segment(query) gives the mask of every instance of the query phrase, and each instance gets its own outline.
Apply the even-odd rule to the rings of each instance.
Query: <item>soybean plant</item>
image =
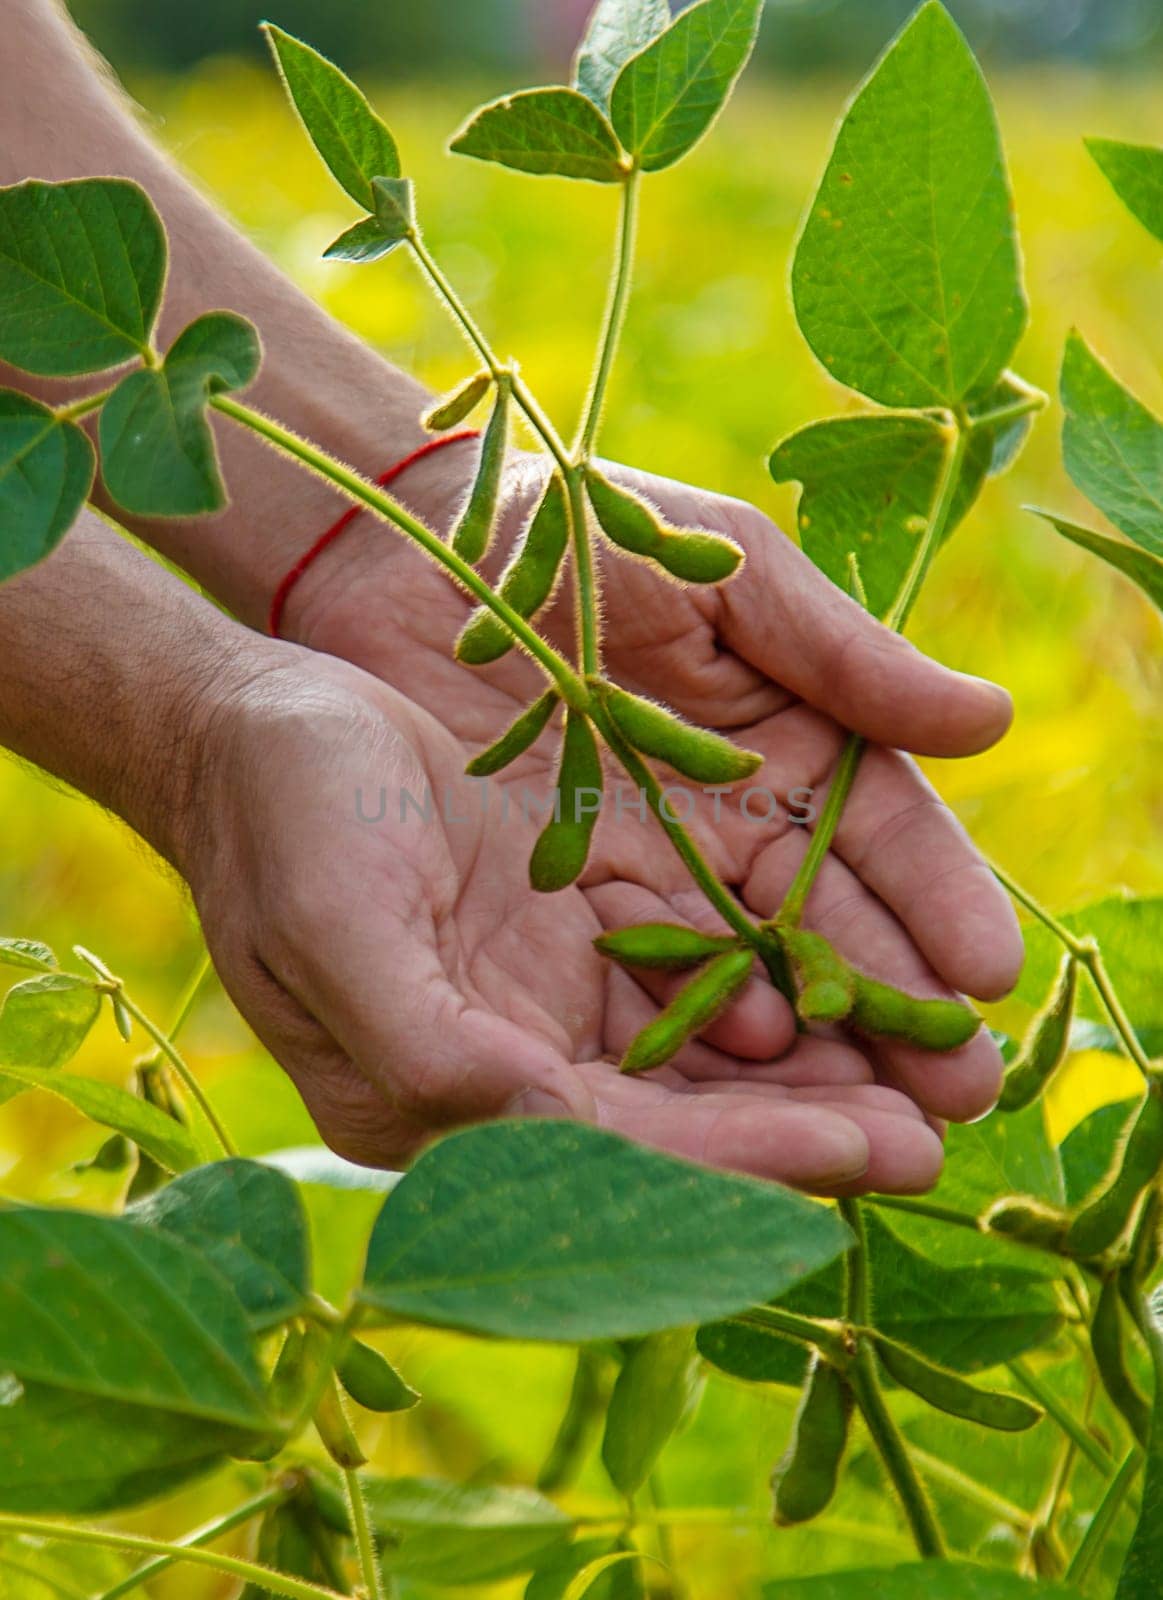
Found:
[[[125,1176],[120,1215],[26,1205],[0,1210],[0,1563],[51,1582],[66,1550],[73,1577],[114,1600],[183,1562],[293,1600],[384,1595],[393,1578],[435,1587],[529,1577],[528,1600],[577,1600],[601,1584],[641,1594],[649,1558],[673,1565],[669,1523],[734,1526],[738,1507],[664,1507],[658,1495],[659,1457],[693,1419],[708,1369],[800,1401],[773,1478],[770,1600],[826,1600],[832,1594],[1020,1598],[1032,1576],[1063,1581],[1054,1593],[1146,1600],[1163,1565],[1163,1357],[1152,1298],[1159,1276],[1163,1135],[1158,968],[1163,902],[1118,899],[1060,918],[997,870],[1032,919],[1020,997],[1033,1012],[993,1117],[950,1134],[947,1171],[934,1196],[819,1205],[766,1184],[710,1173],[567,1123],[502,1124],[452,1135],[424,1156],[378,1206],[361,1280],[339,1306],[319,1293],[304,1206],[312,1188],[354,1207],[351,1172],[297,1151],[245,1162],[175,1041],[206,972],[200,967],[170,1029],[154,1024],[102,960],[78,948],[75,972],[36,940],[0,940],[0,962],[23,973],[0,1009],[0,1097],[50,1091],[106,1130],[92,1169]],[[627,1048],[623,1071],[647,1071],[673,1058],[759,970],[790,999],[800,1021],[952,1052],[982,1025],[969,1005],[906,995],[860,970],[803,920],[864,756],[859,738],[845,745],[799,873],[770,919],[750,918],[666,804],[654,763],[708,786],[745,781],[761,757],[612,682],[602,644],[601,573],[624,556],[690,585],[734,582],[743,552],[714,531],[674,527],[597,464],[601,426],[628,305],[642,192],[695,146],[718,116],[754,48],[762,0],[698,0],[673,19],[666,0],[598,0],[568,83],[514,93],[476,111],[452,140],[453,152],[529,174],[605,185],[618,204],[614,268],[588,389],[568,442],[510,359],[497,353],[424,239],[417,197],[394,137],[359,88],[306,44],[268,25],[270,48],[308,138],[359,214],[325,254],[361,268],[407,253],[467,340],[470,370],[423,420],[436,435],[489,407],[474,481],[447,536],[241,398],[262,361],[258,331],[228,310],[199,317],[163,352],[153,342],[165,282],[166,235],[147,195],[118,178],[0,189],[0,359],[37,376],[95,376],[134,364],[86,398],[55,410],[12,390],[0,394],[0,578],[40,560],[64,537],[91,490],[96,454],[79,420],[94,412],[104,484],[126,513],[156,517],[210,513],[225,502],[208,412],[256,433],[421,547],[476,604],[455,646],[466,670],[523,650],[542,672],[543,690],[468,773],[500,773],[561,720],[556,810],[531,852],[531,883],[550,894],[583,874],[609,764],[638,786],[723,928],[644,925],[604,933],[598,951],[629,969],[688,972],[687,984]],[[799,328],[823,366],[863,407],[800,429],[772,452],[772,477],[799,484],[799,541],[823,573],[894,630],[905,629],[935,560],[990,478],[1009,467],[1047,398],[1011,368],[1027,319],[1014,210],[997,121],[978,63],[942,5],[927,0],[850,101],[796,245],[791,286]],[[406,1413],[420,1397],[379,1344],[408,1321],[493,1338],[577,1344],[576,1374],[537,1489],[374,1475],[367,1470],[368,1415]],[[1050,520],[1163,603],[1161,426],[1074,335],[1063,366],[1067,469],[1127,538]],[[1104,1108],[1054,1146],[1043,1097],[1082,1048],[1124,1052],[1144,1079],[1136,1104]],[[59,1518],[116,1514],[214,1471],[234,1489],[234,1508],[174,1542]],[[514,424],[520,418],[545,456],[544,488],[495,585],[478,570],[495,542]],[[1137,216],[1163,239],[1163,154],[1102,141],[1092,152]],[[148,1037],[131,1094],[64,1070],[104,1009],[124,1038]],[[834,1573],[828,1532],[901,1555],[901,1518],[922,1562]],[[568,570],[576,599],[576,646],[565,654],[538,625]],[[598,1435],[611,1503],[570,1497]],[[258,1523],[257,1562],[210,1548],[246,1522]],[[145,1560],[90,1579],[86,1549]],[[980,1430],[1027,1436],[1011,1450],[982,1444]],[[1144,1467],[1143,1515],[1128,1527]]]

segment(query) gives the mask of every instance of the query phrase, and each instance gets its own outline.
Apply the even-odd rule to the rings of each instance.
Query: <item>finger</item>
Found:
[[[838,1112],[754,1097],[680,1092],[648,1080],[623,1077],[601,1062],[577,1069],[592,1093],[600,1124],[637,1141],[706,1164],[821,1191],[834,1184],[851,1182],[866,1172],[870,1156],[866,1136],[853,1120]]]
[[[842,818],[833,848],[865,885],[893,911],[935,971],[953,987],[988,1001],[1008,994],[1018,980],[1024,958],[1024,946],[1013,906],[958,820],[909,757],[872,746],[865,752],[853,791]]]
[[[706,1077],[722,1082],[741,1081],[750,1086],[769,1084],[789,1089],[818,1087],[835,1088],[874,1083],[874,1065],[866,1055],[849,1043],[807,1034],[797,1035],[791,1050],[777,1060],[765,1062],[742,1061],[719,1052],[712,1058],[682,1065],[682,1076],[694,1084]]]
[[[988,748],[1004,735],[1012,721],[1012,701],[1002,687],[937,664],[873,618],[819,572],[801,551],[759,512],[738,502],[723,502],[723,524],[744,544],[749,562],[740,577],[719,589],[721,640],[744,659],[844,725],[878,743],[935,756],[966,756]]]
[[[708,1044],[729,1054],[764,1062],[784,1052],[795,1040],[795,1017],[790,1006],[757,966],[755,975],[732,1002],[728,1010],[699,1035]],[[637,884],[611,883],[590,890],[586,896],[607,930],[654,922],[676,923],[716,935],[730,931],[698,892],[689,890],[664,898]],[[691,980],[691,972],[674,972],[637,968],[630,973],[637,984],[653,1002],[656,1010],[665,1006]],[[639,1012],[644,1027],[654,1013],[648,1010]]]

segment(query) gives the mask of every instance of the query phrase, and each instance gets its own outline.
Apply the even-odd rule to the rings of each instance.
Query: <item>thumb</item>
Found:
[[[972,755],[995,744],[1008,730],[1014,713],[1010,696],[999,685],[940,666],[871,616],[833,584],[762,513],[740,502],[725,503],[724,529],[744,545],[748,561],[739,577],[720,590],[722,613],[718,627],[723,642],[741,658],[847,728],[875,742],[924,755],[947,757]]]

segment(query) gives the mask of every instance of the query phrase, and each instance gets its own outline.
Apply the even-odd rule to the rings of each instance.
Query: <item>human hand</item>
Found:
[[[583,1118],[682,1155],[826,1192],[924,1189],[940,1170],[940,1142],[909,1098],[873,1082],[867,1061],[843,1042],[804,1039],[782,1062],[769,1057],[792,1042],[791,1027],[772,1026],[769,986],[757,979],[706,1042],[650,1080],[622,1077],[615,1064],[652,1002],[624,973],[609,970],[591,947],[601,922],[578,888],[545,897],[528,888],[526,863],[536,829],[514,813],[506,823],[482,811],[477,787],[463,779],[464,750],[444,726],[381,683],[346,664],[276,646],[282,664],[255,677],[219,709],[207,738],[193,815],[208,821],[189,832],[176,862],[192,886],[215,963],[234,1002],[294,1080],[326,1140],[344,1156],[370,1165],[398,1164],[444,1127],[502,1115],[543,1114]],[[755,1065],[726,1053],[732,1039],[763,1033],[769,1059]],[[428,821],[399,806],[404,791],[422,806],[429,790],[439,798]]]
[[[745,548],[748,563],[732,581],[717,588],[679,588],[646,565],[604,553],[608,667],[617,681],[668,702],[698,722],[728,730],[769,758],[753,783],[779,797],[809,788],[817,812],[847,728],[878,742],[867,753],[833,848],[808,902],[807,921],[871,974],[926,996],[963,990],[985,1000],[999,997],[1016,981],[1023,949],[1011,906],[962,829],[903,750],[946,756],[973,754],[995,742],[1010,724],[1010,702],[1004,690],[942,668],[874,621],[831,585],[763,515],[745,503],[619,469],[618,479],[653,499],[672,523],[726,532]],[[451,659],[451,646],[468,612],[468,602],[414,550],[366,525],[345,552],[311,580],[291,620],[301,641],[348,658],[407,691],[474,749],[489,744],[541,687],[536,670],[517,651],[487,671],[468,673]],[[665,917],[714,928],[716,922],[658,830],[603,817],[584,882],[605,926]],[[715,870],[758,916],[775,912],[807,847],[807,829],[792,822],[785,806],[768,821],[742,816],[737,805],[701,801],[692,829]],[[997,1094],[1003,1064],[987,1030],[959,1051],[938,1057],[898,1042],[861,1045],[879,1080],[900,1086],[933,1118],[969,1119],[986,1111]],[[467,446],[440,455],[462,461],[456,473],[437,455],[402,485],[413,508],[441,527],[452,519]],[[789,1040],[791,1012],[773,992],[747,1031],[736,1014],[729,1047],[736,1057],[765,1060]],[[536,497],[542,468],[521,459],[510,472],[506,513],[491,563],[496,567]],[[553,742],[546,738],[511,774],[513,781],[549,783]],[[569,638],[572,600],[567,589],[541,623],[562,644]]]

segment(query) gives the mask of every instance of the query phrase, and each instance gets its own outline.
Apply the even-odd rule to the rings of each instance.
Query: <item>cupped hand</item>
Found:
[[[209,737],[196,812],[214,825],[189,839],[178,863],[192,887],[215,963],[233,1000],[297,1085],[326,1140],[349,1159],[372,1165],[399,1164],[442,1128],[503,1115],[539,1114],[583,1118],[684,1156],[826,1192],[924,1188],[940,1169],[940,1143],[910,1098],[875,1082],[867,1060],[843,1042],[807,1039],[781,1061],[745,1062],[700,1044],[685,1063],[645,1080],[621,1077],[615,1062],[651,1004],[640,987],[594,954],[599,918],[582,890],[543,897],[528,888],[527,861],[537,825],[484,812],[478,787],[463,779],[464,749],[445,727],[375,678],[324,656],[281,646],[278,663],[227,700]]]
[[[963,830],[907,754],[962,757],[985,749],[1005,733],[1011,718],[1010,698],[995,685],[945,669],[875,621],[833,586],[767,518],[746,503],[618,468],[617,479],[647,496],[673,524],[725,532],[743,546],[747,563],[728,584],[681,588],[651,567],[598,544],[604,599],[606,661],[609,675],[762,752],[766,759],[745,812],[738,801],[695,795],[692,830],[717,873],[758,917],[775,913],[808,844],[801,807],[785,803],[796,791],[809,791],[817,815],[848,729],[872,741],[827,862],[808,901],[806,920],[865,971],[925,996],[959,992],[996,999],[1016,982],[1023,950],[1013,909]],[[301,641],[353,661],[413,697],[474,751],[491,742],[541,687],[540,674],[518,651],[485,671],[465,671],[450,654],[470,604],[426,558],[384,529],[365,525],[341,562],[319,574],[295,619]],[[641,825],[627,805],[621,818],[603,814],[585,881],[592,905],[606,926],[663,918],[719,925],[655,824]],[[903,1088],[930,1118],[970,1119],[985,1112],[995,1099],[1003,1067],[995,1044],[985,1029],[960,1051],[939,1057],[902,1044],[858,1043],[878,1081]],[[767,1060],[791,1038],[791,1013],[778,995],[756,985],[708,1037],[738,1060]],[[413,507],[437,526],[449,525],[473,447],[460,444],[445,454],[462,459],[457,472],[439,461],[404,486]],[[493,576],[538,495],[543,466],[522,457],[510,471],[506,516],[487,570]],[[509,781],[549,783],[556,740],[546,735]],[[540,625],[565,649],[572,637],[572,596],[568,583]],[[667,988],[646,980],[636,996],[645,1018]],[[703,1057],[697,1046],[679,1063],[689,1073]]]

